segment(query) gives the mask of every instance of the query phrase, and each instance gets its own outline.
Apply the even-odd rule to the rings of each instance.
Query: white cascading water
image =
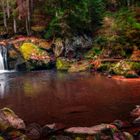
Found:
[[[5,68],[4,67],[4,63],[2,53],[1,49],[0,51],[0,70],[4,70]]]
[[[4,72],[7,66],[7,49],[5,47],[1,46],[0,47],[0,72]]]

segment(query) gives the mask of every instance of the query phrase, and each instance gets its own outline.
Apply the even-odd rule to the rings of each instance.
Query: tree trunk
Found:
[[[10,15],[10,8],[9,1],[8,0],[6,2],[6,6],[7,16],[9,19]]]
[[[13,18],[13,27],[15,35],[17,32],[17,25],[16,20],[17,19]]]
[[[27,12],[27,16],[26,23],[27,21],[26,26],[27,29],[28,27],[27,32],[28,30],[27,35],[30,35],[30,22],[31,18],[30,15],[31,17],[30,10],[30,0],[26,0]]]
[[[25,22],[26,20],[26,31],[27,35],[30,35],[29,27],[28,22],[28,18],[26,18]]]

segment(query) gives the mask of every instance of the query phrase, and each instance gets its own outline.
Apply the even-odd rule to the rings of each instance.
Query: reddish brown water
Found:
[[[64,123],[70,126],[88,126],[93,125],[104,122],[111,122],[116,119],[126,120],[130,119],[130,111],[136,106],[134,105],[140,104],[140,82],[135,82],[119,81],[114,79],[110,79],[104,76],[97,74],[84,73],[76,74],[57,73],[52,71],[38,71],[40,72],[20,73],[14,73],[0,74],[0,108],[9,107],[15,111],[18,115],[26,121],[26,123],[30,123],[34,122],[39,123],[43,125],[47,123],[59,122]]]

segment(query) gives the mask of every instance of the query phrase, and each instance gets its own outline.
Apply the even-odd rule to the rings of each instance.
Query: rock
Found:
[[[26,131],[26,135],[32,140],[37,140],[41,138],[41,129],[40,125],[39,125],[35,123],[32,123],[34,124],[29,124],[31,125],[27,126]]]
[[[80,62],[73,63],[68,70],[68,72],[81,72],[89,70],[91,66],[89,62],[87,61],[78,61]]]
[[[51,134],[53,134],[54,130],[55,129],[52,129],[46,125],[46,127],[45,125],[42,129],[42,137],[45,138],[49,136]]]
[[[61,38],[57,38],[54,42],[54,46],[55,45],[53,52],[54,50],[55,57],[59,57],[62,53],[64,49],[64,47],[63,42]]]
[[[118,75],[124,75],[129,71],[131,70],[131,65],[126,62],[125,60],[122,60],[116,64],[114,64],[116,65],[112,67],[110,71],[114,71],[112,72]]]
[[[0,140],[6,140],[1,136],[0,136]]]
[[[135,124],[139,124],[140,122],[140,106],[138,104],[135,109],[132,110],[130,114],[132,115],[130,116],[137,117],[133,122]]]
[[[116,126],[109,124],[100,124],[102,125],[98,125],[91,127],[70,127],[72,128],[65,129],[65,132],[69,133],[78,134],[86,134],[91,135],[99,133],[105,130],[110,129],[114,131],[118,130],[117,129]]]
[[[113,136],[113,140],[127,140],[124,134],[120,132],[115,132]]]
[[[133,124],[140,124],[140,117],[136,118],[133,122]]]
[[[32,43],[24,43],[20,48],[20,52],[21,52],[25,60],[33,59],[36,60],[43,60],[48,59],[49,61],[50,57],[49,57],[47,52],[42,50],[37,46]]]
[[[18,63],[19,64],[23,63],[23,58],[20,52],[15,48],[14,47],[13,45],[8,45],[7,48],[7,54],[8,52],[7,56],[8,58],[7,59],[8,65],[8,69],[13,70],[15,70]]]
[[[139,117],[140,115],[140,105],[136,105],[136,108],[132,110],[130,114],[131,114],[131,116],[135,117]]]
[[[70,67],[72,63],[72,61],[68,59],[60,57],[58,58],[57,58],[56,62],[56,66],[57,70],[62,70],[67,71]]]
[[[129,122],[126,121],[116,120],[112,123],[114,125],[119,129],[123,128],[128,127],[130,126]]]
[[[127,132],[123,132],[123,133],[125,136],[126,140],[134,140],[133,136],[129,133]]]
[[[37,46],[32,43],[25,43],[20,47],[20,51],[27,64],[28,69],[30,70],[35,69],[37,69],[42,68],[40,69],[47,68],[49,66],[51,59],[49,55],[46,51],[42,50]]]
[[[25,125],[24,121],[17,116],[11,109],[7,108],[4,108],[0,110],[0,130],[6,130],[8,128],[12,127],[18,129],[25,129]]]
[[[139,76],[140,74],[140,62],[133,62],[131,67],[132,67],[133,72],[134,70]]]
[[[26,71],[28,69],[27,66],[26,61],[21,57],[19,57],[16,62],[15,67],[13,63],[13,65],[17,71]]]
[[[131,70],[131,71],[126,72],[125,77],[126,78],[139,78],[139,77],[136,72]]]
[[[76,57],[80,51],[85,50],[91,47],[93,42],[91,37],[87,36],[88,35],[85,35],[81,36],[75,36],[71,38],[67,38],[64,40],[65,50],[65,57],[72,58]]]
[[[31,26],[31,29],[36,32],[41,32],[45,30],[46,26],[38,25],[33,25],[35,26]]]
[[[84,138],[80,137],[76,137],[75,140],[84,140]]]
[[[130,58],[130,59],[135,60],[140,60],[140,50],[134,50]]]

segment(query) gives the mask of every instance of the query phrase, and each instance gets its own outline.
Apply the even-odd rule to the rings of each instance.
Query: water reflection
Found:
[[[4,96],[6,88],[7,77],[3,74],[4,75],[0,76],[0,97],[1,99],[5,97]]]

